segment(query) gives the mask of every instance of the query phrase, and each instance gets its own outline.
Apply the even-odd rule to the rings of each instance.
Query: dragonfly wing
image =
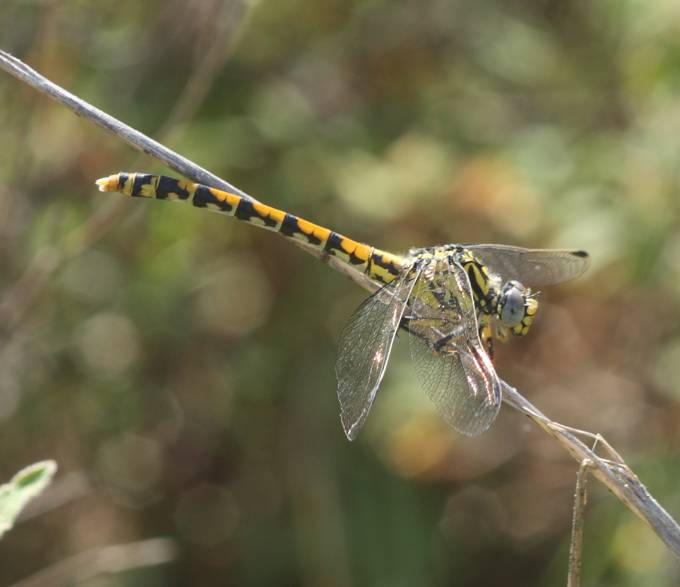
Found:
[[[421,385],[446,421],[460,433],[470,436],[478,435],[486,431],[496,418],[501,404],[500,388],[495,371],[486,369],[479,358],[461,349],[457,352],[444,355],[435,352],[425,343],[415,337],[411,337],[411,353]]]
[[[515,279],[528,286],[540,286],[556,284],[575,278],[585,272],[589,265],[589,256],[585,251],[553,249],[529,249],[507,245],[493,244],[482,244],[478,245],[462,245],[468,250],[493,272],[507,279]]]
[[[500,383],[492,363],[479,338],[476,316],[470,283],[464,269],[453,262],[447,272],[438,272],[426,286],[423,278],[412,298],[409,326],[411,354],[419,381],[446,421],[464,435],[475,436],[487,430],[496,417],[501,405]]]
[[[339,345],[339,352],[336,364],[336,375],[338,383],[338,396],[341,408],[341,420],[345,433],[349,440],[353,440],[363,425],[370,409],[384,374],[394,340],[405,310],[407,302],[418,276],[418,273],[398,278],[371,295],[355,312],[341,334]]]

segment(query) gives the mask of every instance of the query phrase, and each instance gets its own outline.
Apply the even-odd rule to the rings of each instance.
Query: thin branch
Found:
[[[201,167],[145,135],[72,94],[54,83],[37,72],[20,60],[7,52],[0,50],[0,68],[44,94],[65,105],[77,115],[89,120],[109,131],[133,147],[159,160],[175,171],[198,182],[217,187],[248,197],[245,193]]]
[[[586,460],[592,461],[592,474],[619,498],[623,504],[650,526],[676,556],[680,557],[680,527],[653,497],[619,455],[600,435],[574,430],[551,420],[528,401],[514,388],[503,381],[505,402],[529,417],[554,439],[580,464]],[[77,114],[89,119],[110,131],[136,148],[161,161],[182,175],[192,180],[249,197],[242,191],[183,157],[69,93],[36,72],[19,60],[7,53],[0,51],[0,67],[16,77],[67,106]],[[329,265],[348,276],[370,292],[377,287],[359,272],[333,258],[320,257]],[[590,438],[603,446],[611,458],[605,459],[600,457],[577,437]]]
[[[93,579],[104,574],[119,573],[145,567],[168,563],[174,560],[177,556],[177,547],[173,540],[166,538],[155,538],[147,540],[125,544],[107,546],[88,550],[66,559],[42,570],[27,578],[16,583],[11,587],[60,587]]]
[[[584,512],[587,501],[587,482],[589,470],[591,465],[590,461],[584,461],[578,469],[574,500],[571,542],[569,556],[567,587],[579,587],[581,572],[584,519]]]
[[[159,160],[180,174],[194,181],[232,192],[257,201],[243,191],[182,156],[67,91],[43,76],[14,56],[0,49],[0,68],[44,94],[66,106],[76,114],[91,121],[112,133],[135,148]],[[42,291],[50,276],[62,266],[65,261],[78,255],[102,238],[116,223],[123,209],[122,202],[113,200],[108,204],[104,204],[65,241],[69,243],[68,251],[49,246],[38,252],[32,264],[0,303],[0,333],[8,334],[20,323],[33,303]],[[375,286],[366,276],[349,268],[336,258],[321,258],[338,271],[348,276],[366,289],[374,290]],[[294,243],[316,257],[320,257],[318,251],[301,243]],[[182,107],[181,118],[187,117],[186,107]]]
[[[572,429],[551,420],[506,382],[502,382],[505,402],[509,405],[528,416],[563,447],[579,464],[590,460],[590,470],[594,476],[617,496],[626,506],[651,527],[674,554],[680,558],[680,526],[653,497],[644,485],[616,451],[598,434]],[[612,460],[602,458],[577,437],[585,437],[594,441],[594,445],[602,444]]]

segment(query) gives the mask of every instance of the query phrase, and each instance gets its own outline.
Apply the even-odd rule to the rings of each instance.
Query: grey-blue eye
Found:
[[[502,322],[505,326],[512,327],[516,326],[521,322],[525,315],[526,295],[524,288],[517,282],[509,282],[504,286],[499,303],[499,316]]]

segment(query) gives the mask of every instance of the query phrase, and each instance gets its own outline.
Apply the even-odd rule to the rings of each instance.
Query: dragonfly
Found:
[[[317,252],[322,259],[334,259],[367,277],[376,290],[358,307],[341,333],[335,368],[342,426],[348,439],[354,440],[364,425],[384,376],[394,342],[400,329],[408,333],[410,353],[418,381],[445,420],[460,433],[470,436],[479,435],[489,428],[498,414],[502,400],[501,383],[493,364],[494,340],[505,341],[512,336],[525,336],[529,331],[540,305],[534,288],[566,282],[584,273],[590,263],[586,251],[562,249],[531,249],[501,244],[454,244],[412,249],[405,255],[394,254],[355,240],[312,222],[241,195],[184,180],[161,175],[122,172],[97,180],[96,184],[102,192],[119,192],[127,196],[192,203],[196,207],[219,212],[279,234]]]

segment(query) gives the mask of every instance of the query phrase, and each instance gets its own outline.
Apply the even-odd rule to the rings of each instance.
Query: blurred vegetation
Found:
[[[680,362],[680,148],[680,4],[674,0],[529,0],[518,2],[455,0],[286,0],[255,3],[234,32],[223,32],[230,1],[41,1],[0,3],[1,44],[60,85],[152,136],[158,136],[212,47],[225,61],[201,82],[206,94],[163,136],[169,146],[264,201],[391,251],[455,241],[586,248],[593,256],[592,270],[577,282],[541,292],[542,310],[529,337],[498,348],[497,371],[550,416],[565,424],[602,433],[619,449],[661,503],[679,516]],[[398,344],[379,397],[358,442],[348,444],[339,423],[333,367],[337,334],[365,294],[349,281],[276,236],[186,207],[125,201],[122,215],[84,250],[51,272],[34,298],[20,290],[27,312],[0,325],[0,478],[31,462],[52,457],[60,464],[63,504],[13,529],[0,548],[0,584],[10,584],[57,561],[93,547],[163,536],[176,538],[182,554],[171,564],[108,577],[106,585],[390,585],[564,585],[576,465],[540,432],[505,407],[493,429],[478,439],[465,439],[446,427],[416,385],[404,345]],[[4,74],[0,85],[0,304],[41,253],[77,249],[78,227],[118,196],[97,194],[93,180],[119,170],[166,171],[119,141]],[[659,539],[594,482],[585,527],[583,584],[605,586],[678,584],[680,570]]]

